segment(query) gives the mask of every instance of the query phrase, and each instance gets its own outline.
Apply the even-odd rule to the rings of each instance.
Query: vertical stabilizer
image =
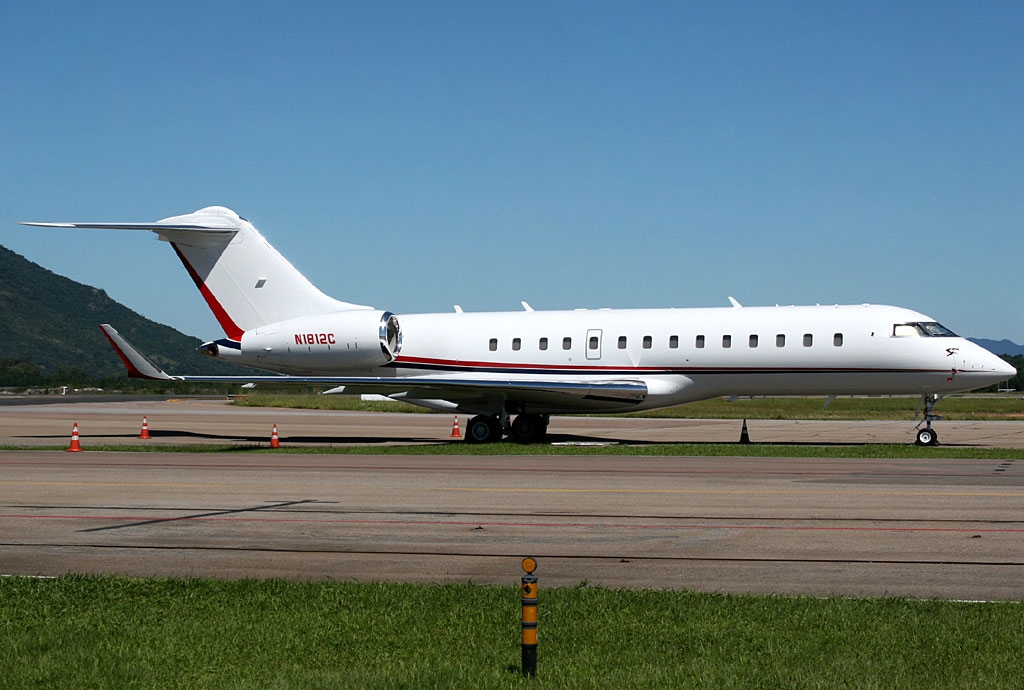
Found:
[[[322,293],[269,244],[254,226],[230,209],[215,206],[202,209],[191,214],[163,219],[151,228],[161,239],[170,243],[229,338],[239,340],[243,332],[265,325],[294,318],[369,307],[338,301]],[[223,232],[229,227],[235,232]],[[221,230],[210,232],[214,227]]]
[[[147,223],[58,223],[24,222],[25,225],[49,227],[131,230],[149,230],[171,244],[228,337],[239,341],[244,332],[281,321],[342,311],[372,308],[339,301],[329,297],[314,286],[268,243],[253,225],[228,208],[212,206],[184,215]]]

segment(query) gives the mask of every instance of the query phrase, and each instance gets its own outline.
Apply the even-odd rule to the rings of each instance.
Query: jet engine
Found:
[[[397,317],[390,312],[368,309],[360,309],[299,318],[258,327],[243,334],[240,347],[227,341],[208,342],[198,349],[202,353],[236,363],[287,373],[332,374],[339,372],[370,369],[390,363],[395,359],[401,348],[401,330]]]

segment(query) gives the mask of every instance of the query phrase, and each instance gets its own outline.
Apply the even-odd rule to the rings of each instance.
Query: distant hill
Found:
[[[0,339],[0,358],[27,360],[39,366],[45,374],[54,372],[62,365],[70,365],[96,377],[117,376],[125,372],[123,365],[99,329],[98,324],[109,323],[158,365],[170,373],[242,374],[247,370],[212,360],[194,351],[201,341],[148,319],[111,299],[103,290],[76,282],[47,270],[0,245],[0,324],[4,325]]]
[[[967,338],[971,341],[998,355],[1024,355],[1024,346],[1018,345],[1009,340],[1005,339],[997,341],[993,340],[976,338]]]

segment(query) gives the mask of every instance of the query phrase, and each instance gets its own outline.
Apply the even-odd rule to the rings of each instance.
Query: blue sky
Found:
[[[170,248],[147,233],[37,229],[15,225],[16,221],[149,221],[218,204],[246,216],[309,278],[332,297],[404,313],[448,310],[457,302],[468,311],[518,309],[520,299],[539,309],[662,306],[727,306],[730,294],[746,305],[873,302],[917,308],[964,335],[1024,341],[1024,232],[1024,4],[1017,2],[782,2],[687,3],[519,2],[240,3],[10,2],[0,4],[0,243],[55,272],[98,287],[144,315],[204,338],[220,331]]]

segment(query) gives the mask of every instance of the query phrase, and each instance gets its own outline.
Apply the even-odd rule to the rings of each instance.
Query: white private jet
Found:
[[[524,302],[522,312],[444,313],[402,315],[336,300],[318,290],[265,240],[252,224],[229,209],[215,206],[149,223],[24,223],[38,226],[152,231],[174,248],[227,336],[201,345],[198,351],[215,358],[278,373],[270,376],[171,376],[150,362],[108,324],[100,326],[133,376],[151,379],[214,382],[330,385],[324,393],[379,394],[428,408],[476,415],[467,423],[466,438],[472,442],[497,441],[506,433],[521,443],[544,439],[551,414],[640,411],[726,395],[917,394],[924,400],[924,418],[918,426],[917,443],[937,444],[932,407],[942,394],[985,387],[1012,377],[1017,371],[995,355],[948,330],[928,316],[903,308],[876,305],[743,307],[730,297],[732,308],[622,309],[535,311]]]

